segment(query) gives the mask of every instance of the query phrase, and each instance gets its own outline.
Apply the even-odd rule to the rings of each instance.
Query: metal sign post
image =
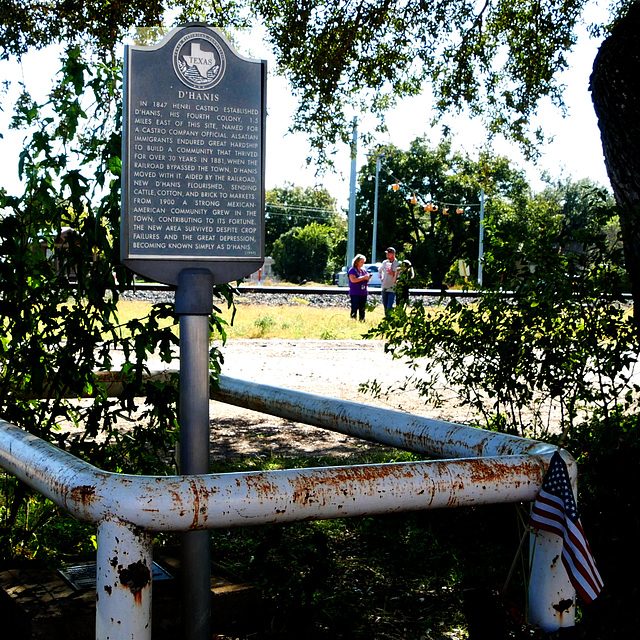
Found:
[[[180,423],[181,427],[180,458],[181,473],[185,475],[205,474],[209,472],[209,318],[212,311],[213,299],[213,277],[209,271],[202,269],[185,269],[180,274],[175,303],[176,313],[180,315]],[[184,636],[191,640],[210,640],[211,593],[210,589],[211,571],[209,532],[205,530],[182,533],[181,558],[181,572],[186,578],[181,585]]]
[[[213,286],[238,280],[261,268],[264,262],[264,160],[266,108],[266,62],[241,57],[220,31],[198,22],[174,29],[158,45],[125,47],[121,255],[123,263],[140,276],[177,287],[175,308],[180,320],[180,467],[183,475],[209,473],[209,318],[213,308]],[[182,611],[185,640],[210,640],[210,548],[208,531],[191,531],[182,535]]]

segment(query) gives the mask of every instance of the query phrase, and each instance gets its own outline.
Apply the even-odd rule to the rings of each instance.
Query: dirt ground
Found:
[[[224,357],[222,375],[361,403],[365,405],[382,407],[455,422],[469,422],[472,418],[468,411],[455,406],[455,394],[448,393],[450,400],[442,408],[429,410],[415,391],[397,392],[387,398],[375,398],[358,390],[360,383],[376,379],[385,387],[402,381],[412,370],[384,352],[383,343],[378,341],[270,340],[233,340],[220,347]],[[211,454],[213,459],[229,458],[247,455],[256,456],[293,455],[344,456],[357,452],[381,449],[385,447],[306,425],[295,424],[285,420],[213,401],[210,408],[211,424]]]

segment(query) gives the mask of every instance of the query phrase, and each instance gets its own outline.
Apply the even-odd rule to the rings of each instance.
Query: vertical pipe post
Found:
[[[151,616],[152,592],[152,550],[151,537],[133,526],[113,519],[106,519],[99,523],[97,533],[96,598],[96,640],[151,640],[152,634]]]
[[[200,269],[185,269],[180,273],[176,301],[176,311],[180,316],[180,464],[182,475],[207,474],[209,469],[209,316],[212,312],[213,300],[213,276],[209,271]],[[182,579],[182,618],[185,640],[210,640],[211,588],[211,568],[209,538],[209,530],[182,533],[181,573]]]
[[[209,472],[209,317],[202,315],[180,315],[180,434],[180,470],[183,475],[205,474]]]
[[[570,582],[561,559],[562,547],[562,541],[559,536],[539,530],[531,542],[531,572],[529,588],[529,605],[528,622],[535,627],[547,631],[554,631],[561,627],[575,626],[575,604],[576,594],[575,590]]]
[[[529,610],[528,621],[534,626],[545,631],[554,631],[562,627],[575,627],[576,599],[576,591],[570,581],[561,558],[564,540],[558,535],[539,530],[531,538],[530,552],[531,556],[531,571],[529,589]],[[577,499],[577,466],[573,460],[567,467],[575,499]]]

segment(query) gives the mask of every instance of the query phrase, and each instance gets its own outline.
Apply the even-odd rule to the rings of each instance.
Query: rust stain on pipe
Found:
[[[488,465],[484,459],[479,459],[475,461],[471,461],[471,478],[473,483],[480,485],[484,483],[500,485],[509,482],[514,482],[515,486],[520,486],[523,482],[514,481],[514,465],[496,460],[492,460]],[[520,465],[520,475],[527,478],[526,484],[539,484],[542,482],[543,472],[539,463],[535,460],[525,460]]]
[[[143,561],[138,561],[118,570],[120,581],[122,585],[130,590],[134,598],[135,604],[140,605],[142,602],[142,591],[151,584],[151,571]]]
[[[566,612],[571,608],[574,603],[573,599],[564,599],[557,603],[552,605],[553,609],[557,611],[560,615]]]
[[[193,519],[189,529],[195,529],[198,527],[198,523],[200,510],[200,495],[199,488],[197,484],[194,480],[190,478],[189,482],[193,497]]]
[[[413,477],[406,466],[382,465],[368,466],[342,467],[335,469],[335,473],[328,475],[320,472],[302,477],[294,477],[291,482],[293,491],[292,501],[301,505],[318,504],[326,504],[326,496],[333,494],[337,491],[346,497],[352,495],[355,502],[360,494],[375,495],[375,491],[380,492],[380,488],[374,489],[375,485],[386,478],[399,479]]]
[[[95,496],[95,486],[89,485],[84,485],[82,486],[73,487],[70,492],[70,496],[73,501],[85,505],[85,506],[90,504]]]

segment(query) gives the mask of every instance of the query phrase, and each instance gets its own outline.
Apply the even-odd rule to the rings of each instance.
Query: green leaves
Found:
[[[295,227],[303,227],[313,222],[323,224],[339,226],[340,220],[336,208],[336,201],[330,195],[326,189],[297,187],[285,182],[285,186],[272,189],[266,192],[265,239],[265,245],[266,255],[271,255],[274,242],[286,232]]]
[[[273,247],[274,270],[286,280],[297,284],[307,280],[324,281],[328,274],[326,273],[331,245],[330,235],[332,230],[328,227],[314,222],[301,228],[295,227],[276,240]]]
[[[263,19],[278,58],[278,70],[289,78],[300,99],[294,128],[309,132],[313,144],[325,159],[328,146],[340,140],[348,143],[350,123],[347,113],[371,112],[384,121],[384,111],[398,99],[416,94],[428,86],[432,89],[436,107],[435,118],[469,108],[470,112],[483,118],[489,131],[503,134],[520,143],[531,155],[542,134],[530,125],[538,103],[543,97],[561,105],[562,87],[555,78],[567,66],[566,55],[576,41],[575,30],[586,0],[546,0],[534,3],[496,0],[480,4],[465,0],[445,0],[409,3],[392,0],[374,0],[364,3],[277,0],[257,0],[252,3]]]
[[[485,192],[490,207],[495,207],[508,200],[515,203],[526,202],[529,188],[521,172],[511,168],[508,159],[484,151],[478,160],[473,160],[465,154],[451,151],[451,141],[446,139],[435,145],[430,145],[425,138],[416,138],[407,151],[391,146],[378,148],[376,153],[382,156],[377,196],[378,200],[377,239],[376,255],[378,260],[389,243],[400,248],[401,258],[409,258],[425,285],[433,284],[437,288],[446,281],[453,265],[458,273],[458,260],[465,260],[472,272],[477,272],[481,191]],[[372,243],[373,215],[376,195],[375,170],[376,158],[373,154],[362,169],[357,204],[357,251],[367,254]],[[429,204],[436,204],[437,210],[429,209]]]
[[[629,375],[638,350],[631,317],[620,296],[625,284],[619,245],[607,241],[607,217],[591,189],[585,189],[584,198],[575,200],[573,213],[579,212],[583,226],[571,232],[571,211],[559,216],[554,209],[526,219],[539,233],[516,233],[513,228],[501,227],[498,219],[491,228],[491,247],[484,266],[494,286],[485,287],[479,300],[461,304],[455,301],[427,309],[419,302],[410,309],[398,310],[370,334],[385,339],[388,351],[395,357],[408,359],[416,368],[416,377],[410,381],[424,394],[427,403],[440,404],[443,388],[453,390],[461,404],[470,406],[488,425],[501,425],[501,429],[521,435],[552,438],[552,423],[571,430],[586,416],[594,412],[606,417],[630,410],[637,389]],[[610,219],[615,211],[608,209]]]
[[[24,129],[27,137],[20,159],[20,171],[25,181],[22,195],[10,195],[0,190],[0,208],[4,209],[0,222],[0,316],[4,332],[0,348],[0,412],[3,418],[105,469],[138,473],[171,472],[177,431],[175,382],[145,381],[152,356],[170,364],[175,358],[178,342],[174,328],[177,321],[172,304],[155,305],[148,314],[123,326],[118,319],[118,300],[133,277],[119,261],[121,140],[118,98],[122,73],[118,63],[93,65],[73,46],[64,55],[59,81],[44,104],[37,104],[25,93],[17,105],[14,125]],[[109,396],[109,375],[124,386],[121,397]],[[231,305],[233,296],[229,286],[216,289],[217,298]],[[211,375],[219,373],[220,352],[211,351]],[[212,324],[222,329],[223,321],[212,319]],[[122,368],[117,376],[111,370]]]
[[[542,140],[542,133],[531,125],[539,100],[547,98],[561,105],[563,87],[555,78],[567,67],[567,55],[576,41],[575,30],[587,0],[542,0],[538,2],[497,0],[478,3],[473,0],[446,0],[411,2],[396,0],[371,0],[355,3],[338,0],[225,0],[213,3],[200,0],[135,0],[125,3],[96,0],[34,4],[13,0],[0,7],[0,44],[3,56],[20,55],[30,48],[58,42],[80,43],[106,57],[136,26],[163,27],[170,14],[177,23],[201,21],[223,28],[263,25],[277,58],[277,71],[288,78],[300,103],[292,128],[307,132],[321,160],[330,161],[330,147],[338,141],[349,142],[352,113],[375,113],[383,127],[385,111],[403,97],[415,95],[429,87],[434,97],[436,118],[468,108],[472,114],[482,117],[490,134],[502,133],[521,144],[529,155]],[[82,69],[72,59],[65,71],[75,86],[80,86]]]

